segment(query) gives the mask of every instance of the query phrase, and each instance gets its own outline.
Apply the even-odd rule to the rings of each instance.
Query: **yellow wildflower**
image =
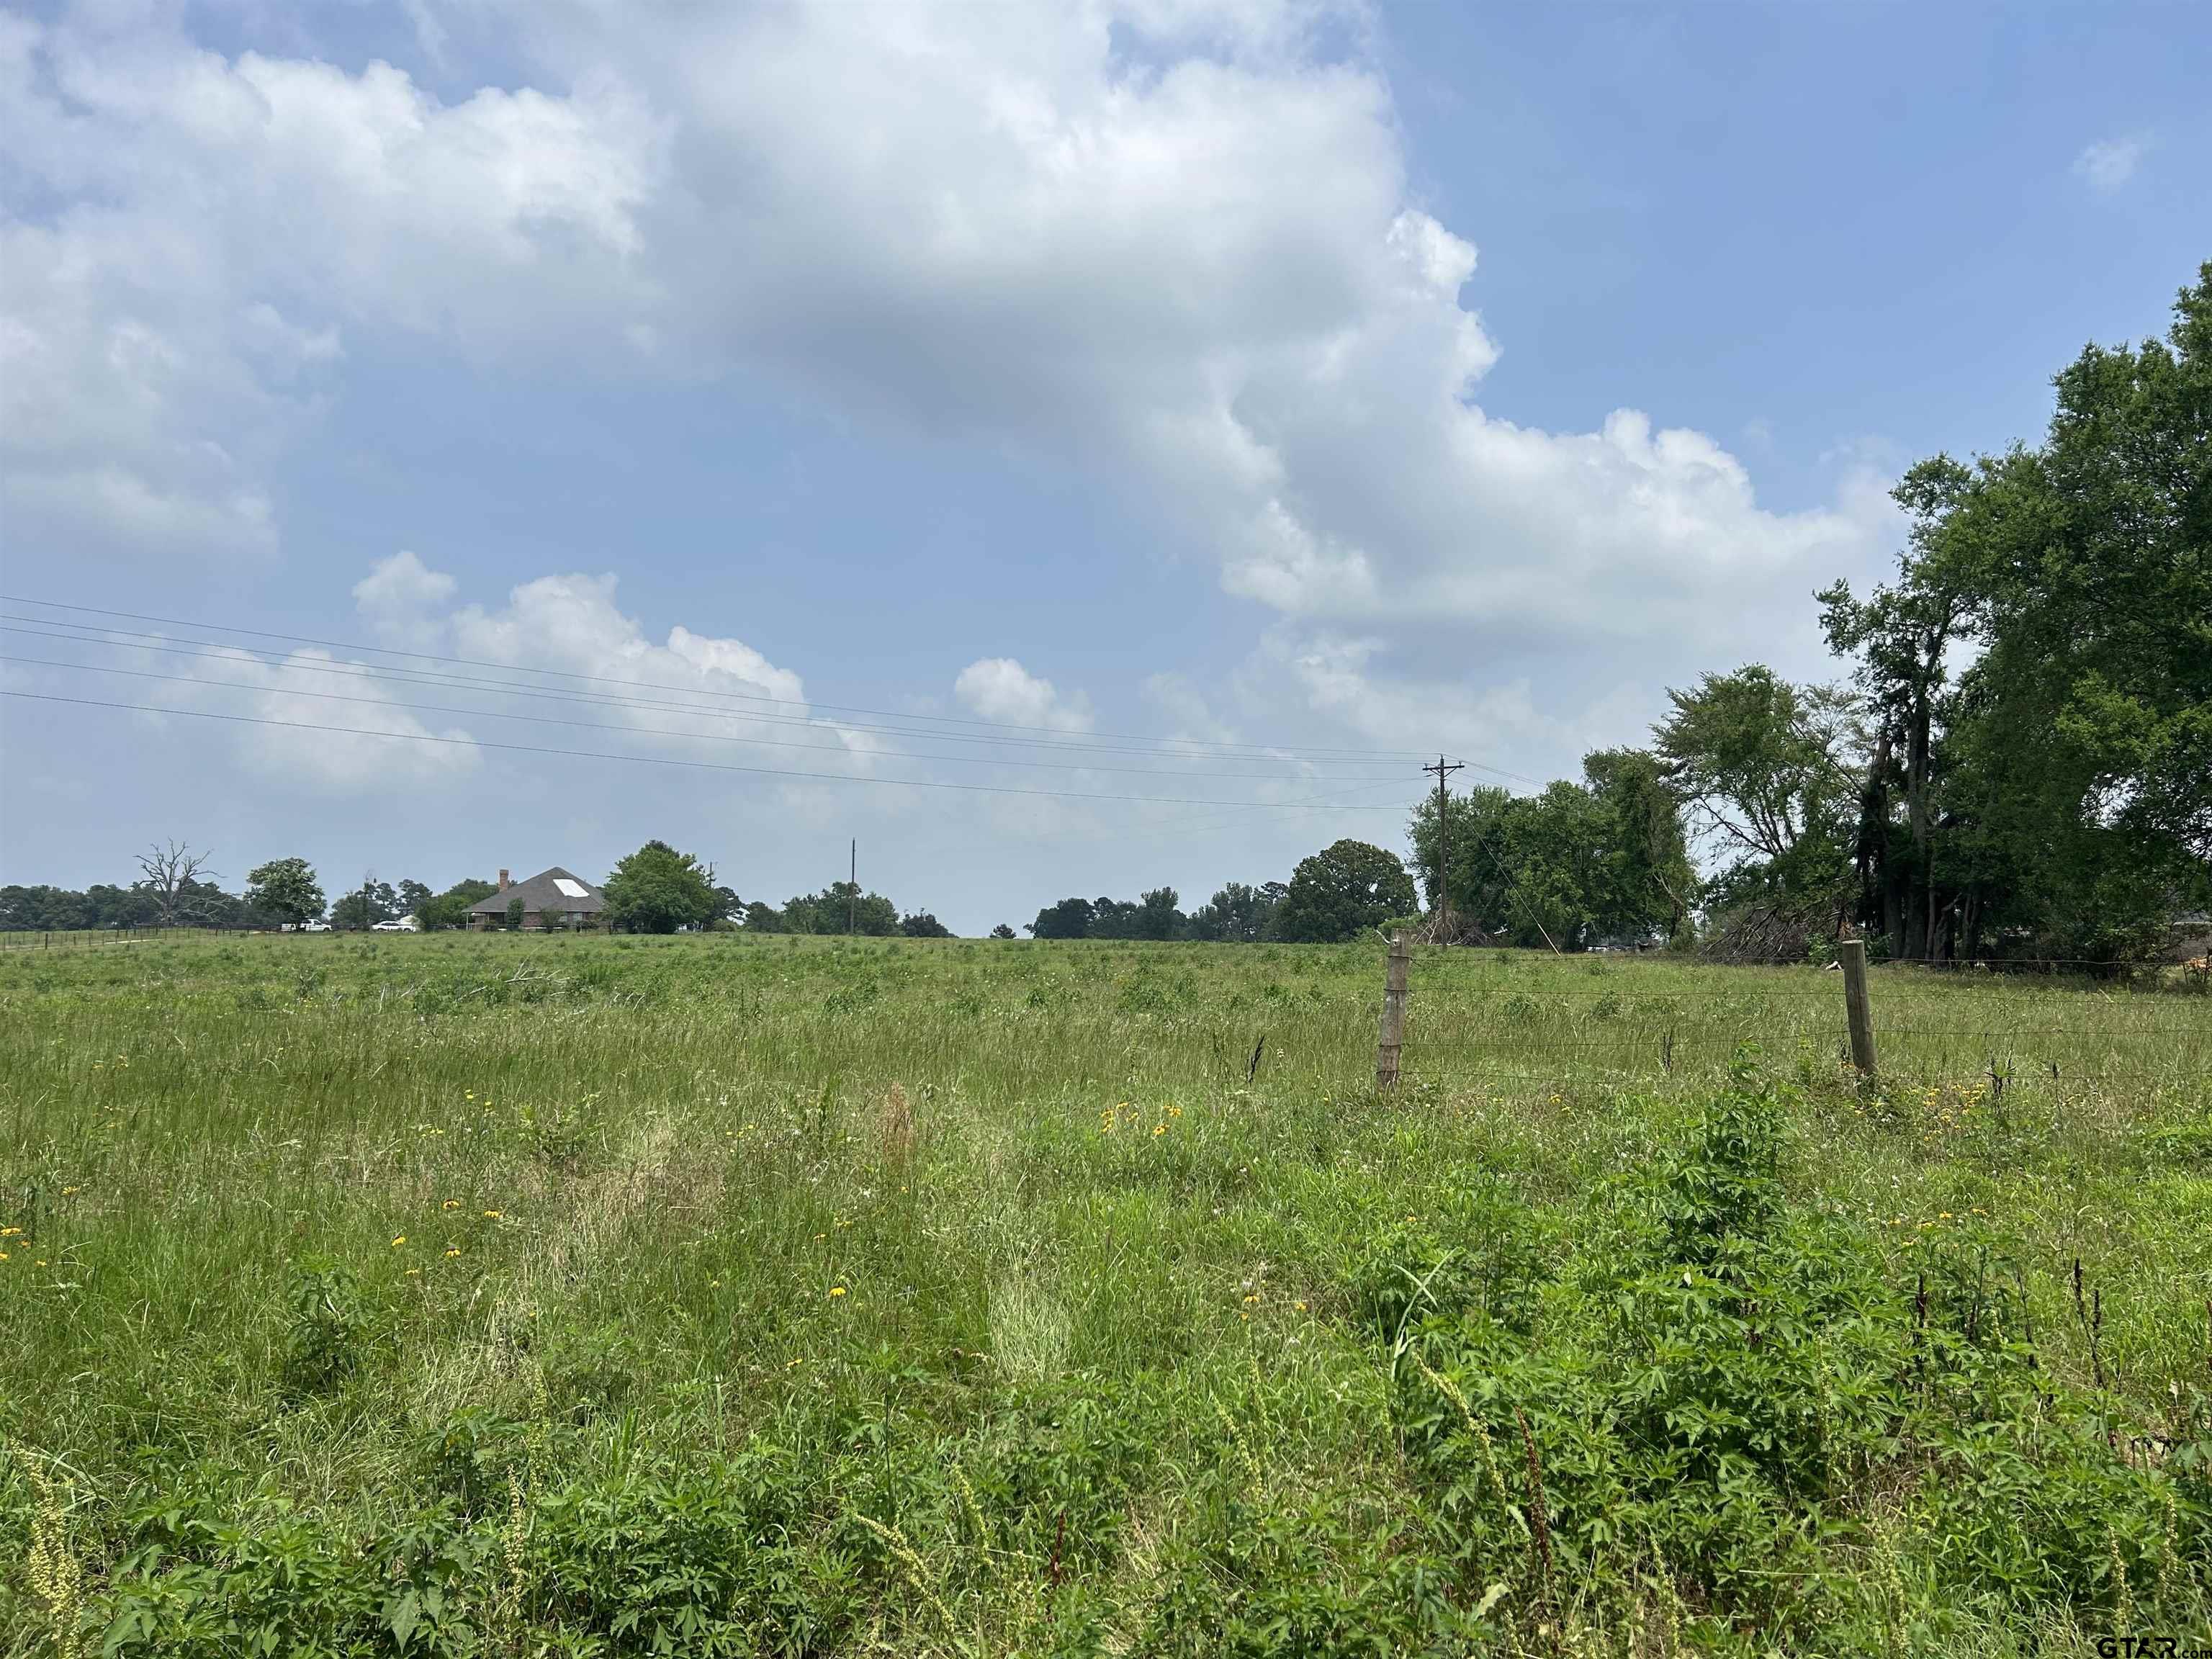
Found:
[[[61,1190],[62,1196],[74,1195],[82,1189],[77,1186],[65,1186]]]
[[[450,1259],[460,1255],[462,1251],[457,1247],[448,1247],[444,1253],[446,1257]]]
[[[842,1285],[832,1287],[829,1293],[831,1297],[842,1297],[848,1294],[847,1287]]]
[[[502,1218],[502,1212],[496,1209],[486,1209],[483,1213],[484,1218],[495,1220]]]
[[[393,1237],[392,1243],[392,1248],[398,1248],[403,1246],[408,1242],[405,1234]]]
[[[1303,1313],[1308,1311],[1308,1303],[1304,1300],[1299,1300],[1295,1304],[1297,1311]]]
[[[21,1235],[21,1230],[19,1226],[9,1226],[0,1229],[0,1237],[15,1237]]]
[[[459,1200],[449,1200],[444,1201],[441,1207],[445,1212],[452,1212],[457,1210],[459,1206]]]
[[[1164,1134],[1166,1127],[1164,1124],[1156,1125],[1152,1133],[1155,1139]]]

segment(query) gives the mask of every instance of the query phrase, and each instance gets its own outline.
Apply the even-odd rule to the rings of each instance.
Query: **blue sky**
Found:
[[[0,699],[8,790],[0,880],[113,880],[156,835],[212,845],[224,874],[301,852],[338,886],[367,869],[432,881],[559,862],[595,877],[648,835],[702,852],[744,895],[775,900],[836,878],[855,835],[869,884],[971,933],[1071,893],[1266,880],[1339,834],[1400,846],[1417,750],[1443,750],[1530,778],[1571,773],[1587,747],[1640,741],[1669,686],[1751,659],[1822,677],[1810,590],[1880,574],[1898,544],[1883,489],[1913,457],[2034,436],[2051,374],[2085,342],[2161,331],[2172,295],[2212,252],[2212,23],[2195,7],[1348,7],[1231,0],[646,12],[568,3],[173,7],[112,3],[0,14],[0,563],[9,594],[145,613],[131,643],[9,635],[4,653],[170,677],[0,663],[0,690],[134,703],[133,711]],[[781,708],[774,726],[672,716],[640,699],[726,710]],[[988,767],[887,726],[1002,740]],[[689,767],[514,753],[497,743],[620,750]],[[510,696],[486,678],[628,699],[580,707]],[[866,782],[896,776],[1060,793],[995,795]],[[728,763],[811,769],[806,780],[713,771]],[[1070,798],[1144,793],[1226,808]],[[415,740],[303,731],[337,722]]]

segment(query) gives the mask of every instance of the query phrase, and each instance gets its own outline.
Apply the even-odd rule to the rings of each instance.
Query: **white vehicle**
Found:
[[[384,932],[415,932],[420,924],[414,916],[402,918],[383,921],[372,924],[371,931]]]
[[[311,921],[300,924],[299,931],[308,933],[320,933],[331,931],[329,922],[319,921]]]

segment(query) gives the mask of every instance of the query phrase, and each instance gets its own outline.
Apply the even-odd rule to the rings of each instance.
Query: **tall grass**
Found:
[[[1401,1088],[1370,1089],[1381,949],[510,937],[185,939],[0,958],[0,1650],[148,1652],[2087,1651],[2099,1632],[2201,1630],[2206,1589],[2212,1005],[2164,988],[1877,973],[1878,1087],[1847,1075],[1834,975],[1462,951],[1416,961]],[[1755,1209],[1681,1208],[1741,1187]]]

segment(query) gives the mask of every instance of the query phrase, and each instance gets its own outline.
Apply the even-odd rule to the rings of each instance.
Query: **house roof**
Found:
[[[471,907],[471,914],[504,915],[512,902],[520,897],[526,913],[595,913],[604,908],[605,900],[599,890],[556,866],[480,901]]]

